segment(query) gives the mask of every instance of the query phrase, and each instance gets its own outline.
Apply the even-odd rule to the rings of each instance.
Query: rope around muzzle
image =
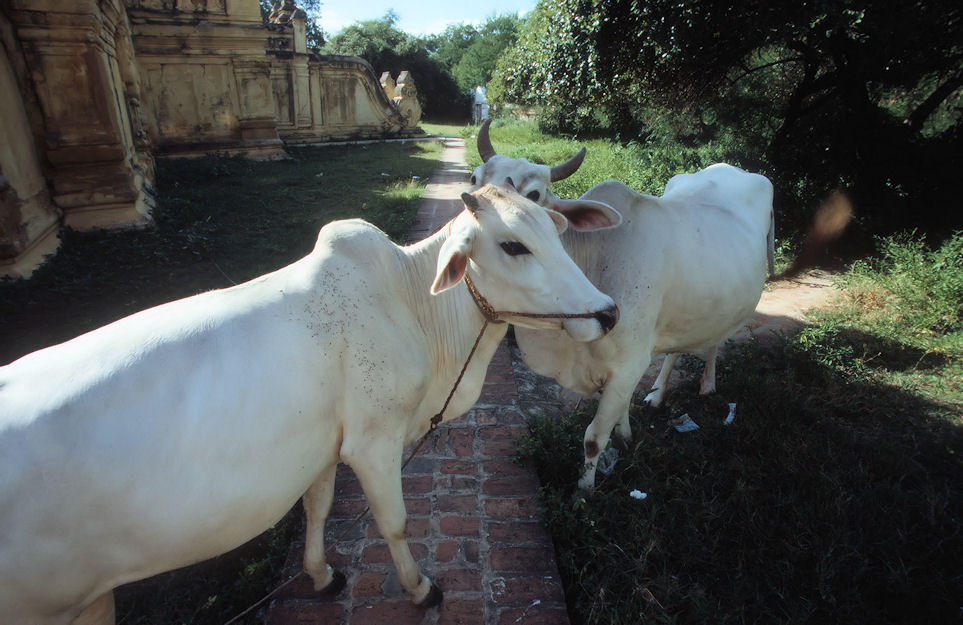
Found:
[[[402,472],[418,453],[429,437],[443,421],[444,415],[466,372],[489,325],[505,323],[503,316],[542,319],[572,319],[576,318],[591,319],[595,318],[595,313],[526,313],[510,311],[497,311],[480,292],[466,272],[463,279],[472,298],[485,320],[455,381],[453,386],[440,410],[430,419],[428,431],[422,436],[400,468]],[[302,569],[245,610],[227,621],[224,625],[231,625],[262,605],[305,573]],[[327,546],[324,551],[325,556],[340,543],[347,535],[370,511],[370,507],[366,507],[334,541]]]

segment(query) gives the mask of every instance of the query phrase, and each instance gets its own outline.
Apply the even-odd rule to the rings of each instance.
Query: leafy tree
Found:
[[[428,48],[433,57],[445,67],[450,69],[455,67],[470,46],[478,39],[479,32],[472,24],[463,23],[449,25],[443,33],[427,37]]]
[[[814,0],[792,3],[764,3],[757,0],[541,0],[514,47],[500,60],[492,96],[545,105],[556,128],[573,131],[603,129],[630,137],[653,131],[680,140],[705,141],[729,132],[760,148],[775,176],[807,203],[820,190],[838,183],[852,189],[863,214],[894,221],[907,219],[909,207],[937,222],[952,202],[955,177],[961,166],[961,111],[963,88],[963,10],[956,0],[920,0],[894,4],[884,0]]]
[[[490,81],[498,59],[504,50],[516,41],[520,21],[517,15],[503,15],[490,17],[478,32],[476,36],[452,68],[452,73],[462,91],[468,91],[479,85],[484,86]]]
[[[467,99],[459,90],[449,71],[429,54],[429,41],[406,33],[396,27],[398,16],[390,10],[381,19],[360,21],[344,28],[328,40],[320,51],[325,54],[350,55],[363,58],[371,64],[377,75],[388,70],[395,78],[403,69],[410,72],[418,89],[419,100],[426,118],[439,119],[464,118],[469,112]]]

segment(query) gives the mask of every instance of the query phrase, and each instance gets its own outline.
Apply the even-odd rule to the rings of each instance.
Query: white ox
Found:
[[[549,191],[549,184],[573,173],[584,159],[585,148],[567,162],[552,168],[496,154],[489,141],[487,121],[479,131],[478,148],[484,163],[473,172],[471,180],[474,187],[511,178],[521,195],[555,210],[583,210],[587,202],[606,204],[623,215],[622,227],[589,234],[570,232],[562,237],[564,247],[595,286],[613,297],[623,315],[614,332],[591,344],[579,344],[556,332],[537,334],[520,327],[515,333],[525,363],[536,372],[553,378],[568,389],[588,395],[604,388],[594,419],[585,432],[584,445],[586,469],[578,485],[585,490],[593,488],[597,459],[608,443],[613,430],[624,442],[632,439],[628,415],[632,394],[655,354],[669,354],[647,401],[655,406],[661,404],[667,379],[679,354],[708,350],[700,392],[714,391],[716,347],[735,332],[754,312],[767,278],[767,256],[771,274],[773,233],[772,185],[765,177],[719,163],[697,173],[673,176],[661,197],[641,194],[614,180],[598,184],[577,200],[561,200]]]
[[[304,566],[318,590],[338,590],[345,579],[324,561],[323,525],[331,504],[337,462],[348,463],[358,476],[405,590],[422,606],[441,601],[441,593],[419,569],[408,548],[400,469],[404,446],[423,435],[448,394],[484,320],[466,288],[453,288],[467,272],[496,308],[535,313],[592,313],[592,317],[577,319],[508,319],[523,327],[557,329],[576,341],[595,340],[613,327],[617,312],[611,299],[592,286],[563,250],[558,237],[569,221],[506,190],[489,186],[463,198],[470,208],[433,236],[408,248],[394,245],[379,229],[357,219],[324,226],[310,255],[286,267],[233,288],[206,293],[140,312],[62,344],[29,354],[0,370],[0,616],[5,625],[113,624],[113,587],[202,560],[236,547],[271,526],[303,495],[308,528]],[[479,395],[488,363],[507,326],[490,327],[443,417],[447,421],[468,410]]]

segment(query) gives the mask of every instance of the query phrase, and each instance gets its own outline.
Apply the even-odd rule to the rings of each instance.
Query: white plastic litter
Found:
[[[691,419],[687,413],[675,419],[669,420],[669,424],[679,432],[688,432],[698,430],[699,426]]]
[[[613,447],[610,447],[599,455],[596,465],[597,470],[603,474],[607,475],[614,469],[618,456],[618,450]]]
[[[633,490],[628,494],[633,498],[639,500],[643,500],[647,497],[647,493],[642,492],[636,489],[637,490]]]
[[[729,425],[734,421],[736,409],[736,403],[729,403],[729,412],[727,417],[723,421],[724,425]]]

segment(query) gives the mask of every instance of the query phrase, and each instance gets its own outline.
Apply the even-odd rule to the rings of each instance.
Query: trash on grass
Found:
[[[679,432],[690,432],[699,429],[699,426],[691,419],[687,413],[675,419],[671,419],[667,422]]]
[[[647,493],[642,492],[636,489],[637,490],[633,490],[628,494],[633,498],[639,500],[643,500],[647,497]]]
[[[607,476],[614,468],[618,457],[618,450],[613,447],[608,447],[603,453],[599,455],[596,465],[597,470]]]
[[[727,417],[723,421],[724,425],[729,425],[734,421],[736,409],[736,403],[729,403],[729,412]]]

